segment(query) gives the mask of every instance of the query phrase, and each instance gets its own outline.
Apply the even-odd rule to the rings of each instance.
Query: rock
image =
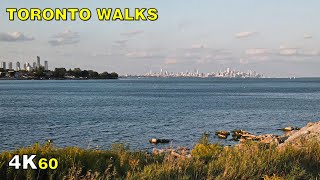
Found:
[[[230,132],[226,131],[216,131],[215,134],[219,137],[217,138],[223,139],[227,139],[227,138],[230,134]]]
[[[259,139],[254,135],[244,135],[240,138],[240,142],[242,143],[248,141],[258,141]]]
[[[151,143],[156,144],[157,143],[157,139],[153,138],[148,141]]]
[[[157,155],[161,154],[165,152],[165,150],[161,149],[159,149],[153,148],[152,153],[153,155]]]
[[[242,138],[240,138],[240,143],[243,143],[247,141],[246,139]]]
[[[237,137],[233,137],[229,140],[232,141],[239,141],[241,139]]]
[[[274,144],[278,145],[279,144],[279,140],[277,135],[270,134],[267,134],[263,135],[257,136],[257,138],[261,143],[270,144]]]
[[[240,139],[243,135],[247,135],[252,134],[248,132],[241,129],[240,130],[236,130],[232,131],[234,133],[231,135],[235,138],[236,138]]]
[[[287,132],[288,132],[296,130],[300,130],[300,128],[296,127],[289,126],[284,128],[283,128],[277,130],[281,130]]]
[[[242,138],[247,139],[256,139],[256,136],[251,134],[244,134],[243,133]]]
[[[316,123],[311,123],[313,122],[309,123],[308,122],[307,127],[310,127],[314,125]]]
[[[240,139],[238,138],[241,138],[242,134],[236,133],[235,133],[231,135],[233,136],[232,137]]]
[[[170,143],[170,140],[168,139],[158,139],[158,143]]]
[[[177,149],[167,148],[163,149],[159,149],[153,148],[152,153],[154,155],[158,155],[163,154],[167,156],[170,156],[176,158],[191,158],[191,156],[190,151],[186,148],[180,148],[180,147]]]
[[[240,139],[240,143],[243,143],[247,141],[258,141],[265,144],[274,144],[278,145],[279,144],[279,140],[277,135],[270,134],[260,135],[257,136],[252,134],[245,134],[243,135],[242,135]]]
[[[288,127],[283,128],[280,130],[287,131],[292,131],[296,128],[290,126]]]
[[[316,141],[320,143],[320,122],[316,122],[314,123],[308,123],[307,126],[304,127],[299,130],[296,130],[289,134],[290,135],[283,136],[283,143],[279,145],[281,147],[289,145],[299,146],[303,146],[303,144],[304,144],[311,141]]]
[[[226,131],[216,131],[215,134],[217,135],[221,134],[222,135],[226,135],[226,136],[230,135],[230,132]]]
[[[161,143],[166,144],[164,143],[168,143],[171,141],[168,139],[159,139],[153,138],[149,140],[150,143],[155,144]]]
[[[173,151],[171,152],[171,156],[172,156],[179,158],[183,156]]]
[[[283,136],[278,137],[279,143],[280,144],[285,142],[289,137],[290,136],[285,135],[281,135]]]
[[[217,136],[221,139],[227,139],[228,135],[218,134]]]

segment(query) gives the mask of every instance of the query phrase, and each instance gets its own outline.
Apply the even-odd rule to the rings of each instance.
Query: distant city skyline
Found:
[[[142,74],[150,70],[155,71],[166,69],[171,72],[180,72],[189,69],[198,69],[204,72],[214,72],[229,67],[243,71],[251,69],[271,77],[320,77],[320,26],[318,22],[320,1],[314,0],[307,1],[289,0],[278,1],[274,0],[262,1],[243,0],[230,2],[214,0],[191,0],[187,2],[181,0],[171,1],[165,0],[143,1],[87,1],[71,0],[67,2],[60,0],[39,2],[35,0],[25,1],[12,0],[2,2],[0,9],[0,61],[20,62],[22,67],[25,59],[34,59],[35,54],[50,61],[50,67],[64,67],[69,68],[78,67],[84,69],[94,69],[100,72],[107,71],[115,71],[122,75],[127,74]],[[159,10],[159,19],[154,22],[99,22],[93,17],[91,21],[61,22],[33,22],[9,21],[6,11],[8,7],[25,8],[63,8],[74,7],[95,9],[96,8],[130,8],[153,7]]]
[[[41,62],[41,58],[38,56],[36,56],[36,61],[32,62],[32,67],[30,63],[31,62],[25,61],[25,63],[23,65],[23,70],[21,67],[21,62],[19,61],[14,62],[16,63],[15,70],[13,67],[13,62],[11,61],[0,60],[1,64],[0,63],[0,68],[4,69],[5,70],[13,70],[18,71],[22,70],[29,71],[35,70],[40,68],[43,67],[45,71],[48,71],[49,69],[49,65],[48,61],[44,61],[44,63],[42,66]],[[8,63],[8,67],[7,65]]]
[[[152,72],[152,71],[140,76],[153,77],[193,77],[208,78],[213,77],[220,78],[218,77],[225,78],[263,78],[264,76],[265,75],[255,72],[257,71],[251,70],[247,70],[246,72],[242,72],[235,69],[229,68],[228,68],[224,70],[220,70],[216,72],[211,72],[207,73],[199,71],[199,69],[194,69],[194,71],[190,71],[188,70],[184,72],[170,72],[166,70],[162,69],[160,69],[160,72]],[[127,75],[125,76],[129,76],[131,75]]]

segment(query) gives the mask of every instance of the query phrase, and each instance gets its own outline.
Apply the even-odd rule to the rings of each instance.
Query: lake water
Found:
[[[154,147],[147,142],[152,137],[172,139],[172,146],[183,146],[192,147],[205,131],[213,133],[217,130],[231,130],[241,128],[256,134],[267,133],[282,134],[277,129],[288,125],[297,126],[304,126],[307,122],[320,120],[320,79],[208,79],[186,78],[145,78],[139,79],[64,81],[0,81],[0,151],[13,149],[33,144],[37,142],[44,143],[48,139],[52,139],[55,145],[59,147],[70,146],[78,146],[86,148],[94,148],[98,146],[103,149],[110,148],[111,143],[125,143],[132,149],[141,149]],[[230,141],[220,140],[213,135],[209,137],[213,142],[228,143]]]

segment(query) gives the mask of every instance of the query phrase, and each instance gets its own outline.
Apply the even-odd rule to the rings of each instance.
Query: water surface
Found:
[[[69,146],[78,146],[86,148],[94,148],[98,146],[104,149],[110,148],[111,143],[126,143],[133,149],[141,149],[153,147],[147,142],[152,137],[172,139],[172,146],[185,146],[192,147],[198,140],[204,131],[212,133],[217,130],[231,130],[241,128],[254,133],[271,133],[282,134],[277,129],[288,125],[299,126],[304,126],[307,122],[320,120],[320,79],[313,78],[307,79],[216,79],[179,78],[147,78],[143,79],[96,80],[36,81],[0,81],[0,150],[9,150],[39,142],[43,143],[48,139],[52,139],[55,145],[60,147]],[[211,136],[211,141],[227,143]]]

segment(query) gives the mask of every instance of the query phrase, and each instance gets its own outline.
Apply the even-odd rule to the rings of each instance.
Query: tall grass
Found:
[[[231,147],[226,147],[216,144],[212,144],[203,139],[194,148],[191,152],[193,158],[178,158],[168,155],[150,155],[144,152],[134,152],[129,150],[122,145],[115,145],[109,150],[86,150],[74,147],[62,148],[56,148],[50,144],[42,145],[36,144],[30,147],[24,148],[11,152],[4,152],[0,154],[0,179],[106,179],[264,179],[320,179],[320,143],[315,141],[304,144],[304,147],[298,148],[293,146],[289,146],[280,149],[274,146],[268,146],[258,143],[246,143],[239,148]],[[59,167],[55,170],[15,170],[11,167],[8,167],[8,163],[15,154],[36,154],[38,158],[56,158],[59,162]]]

